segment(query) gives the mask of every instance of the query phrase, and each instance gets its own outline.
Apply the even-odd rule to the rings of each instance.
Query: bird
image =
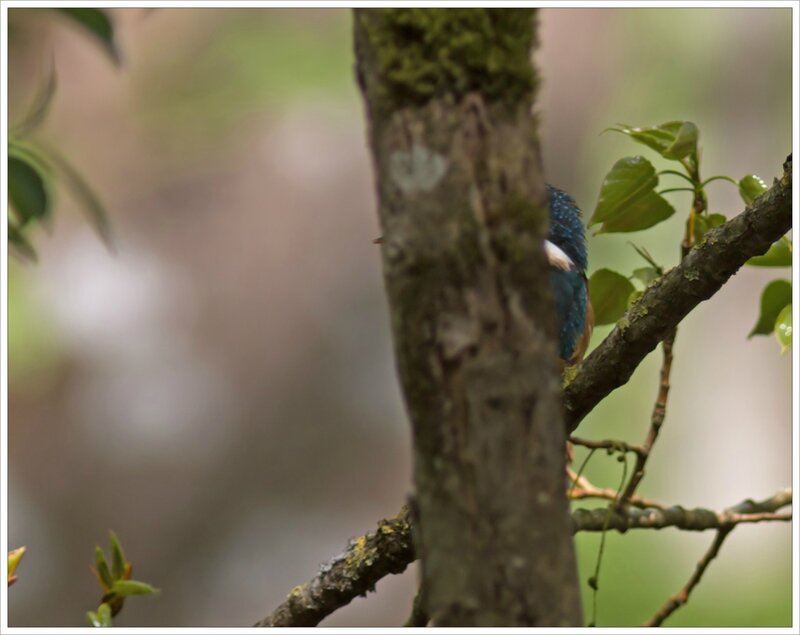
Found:
[[[557,319],[559,356],[564,367],[578,363],[585,355],[594,325],[593,311],[588,292],[586,273],[588,258],[584,227],[580,209],[573,198],[564,191],[548,183],[546,187],[549,197],[549,215],[550,225],[544,249],[549,265],[549,275]]]

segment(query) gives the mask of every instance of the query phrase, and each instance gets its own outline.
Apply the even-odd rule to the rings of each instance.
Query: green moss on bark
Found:
[[[532,98],[536,83],[530,57],[534,41],[535,9],[413,9],[358,10],[356,14],[365,35],[365,45],[377,68],[376,95],[385,110],[424,104],[434,98],[450,95],[458,99],[472,91],[479,91],[486,101],[514,103]]]

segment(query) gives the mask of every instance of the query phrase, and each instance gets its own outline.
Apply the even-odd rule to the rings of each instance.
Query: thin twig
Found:
[[[608,521],[605,508],[593,509],[579,509],[572,512],[574,531],[603,532],[605,527],[623,532],[633,529],[660,529],[668,527],[691,531],[703,531],[741,524],[776,521],[791,521],[791,513],[776,514],[777,510],[792,503],[792,489],[785,489],[765,500],[756,502],[749,499],[737,505],[719,512],[703,508],[686,509],[680,506],[676,506],[660,509],[617,508]]]
[[[590,499],[602,499],[614,501],[618,498],[618,492],[610,488],[601,488],[591,483],[586,477],[577,475],[569,468],[568,473],[569,480],[573,484],[568,493],[568,498],[573,500]],[[632,506],[642,509],[650,508],[661,509],[665,509],[667,506],[658,501],[637,495],[633,495],[628,502]]]
[[[602,559],[604,553],[606,536],[609,522],[614,509],[617,503],[617,498],[620,494],[625,483],[628,469],[627,456],[623,453],[620,457],[623,466],[621,480],[613,501],[607,506],[606,515],[606,520],[603,529],[600,542],[594,575],[590,578],[589,583],[593,593],[592,604],[592,619],[588,626],[596,626],[597,622],[598,595],[599,587],[599,578]]]
[[[724,541],[734,528],[734,524],[722,528],[717,531],[715,538],[711,545],[703,557],[697,564],[694,572],[688,581],[680,591],[669,598],[654,616],[644,623],[644,627],[655,627],[659,626],[674,612],[686,603],[691,592],[700,581],[708,566],[716,557]]]
[[[631,452],[638,455],[645,452],[644,448],[640,445],[633,445],[623,441],[614,439],[596,440],[586,439],[572,435],[568,440],[575,445],[581,446],[590,449],[604,449],[612,451],[618,451]]]
[[[624,507],[634,494],[645,473],[645,467],[653,446],[657,439],[665,418],[667,402],[670,388],[670,376],[673,359],[673,347],[678,329],[673,329],[662,341],[663,354],[658,393],[654,406],[651,418],[651,423],[646,440],[641,447],[641,452],[637,453],[636,463],[633,474],[620,499],[619,505]]]

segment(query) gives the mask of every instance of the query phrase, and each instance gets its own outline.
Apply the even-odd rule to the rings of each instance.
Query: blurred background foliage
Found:
[[[18,121],[41,79],[42,62],[53,54],[59,89],[36,138],[64,151],[106,204],[117,240],[117,254],[109,255],[69,198],[58,198],[52,224],[31,232],[40,259],[37,265],[9,261],[9,540],[29,547],[8,601],[13,626],[79,626],[98,598],[89,569],[94,546],[111,526],[121,535],[139,576],[163,589],[158,596],[127,606],[115,625],[246,626],[266,613],[353,537],[397,510],[409,488],[410,441],[393,365],[375,236],[379,236],[362,107],[354,80],[349,10],[112,10],[121,63],[118,67],[66,17],[49,11],[13,9],[10,13],[9,92],[11,121]],[[599,132],[621,120],[647,126],[674,119],[694,120],[702,132],[704,175],[757,173],[770,183],[791,147],[791,15],[789,9],[545,9],[540,13],[541,136],[548,181],[572,193],[589,217],[604,176],[618,157],[634,154],[627,138]],[[772,338],[745,339],[758,316],[758,295],[775,271],[747,268],[681,324],[668,417],[639,492],[669,502],[716,507],[770,495],[791,481],[791,358],[777,355]],[[760,525],[736,529],[686,607],[667,622],[671,626],[786,626],[792,617],[790,526]],[[600,581],[598,626],[640,624],[683,584],[713,536],[668,530],[608,535]],[[652,354],[625,387],[603,402],[578,429],[582,436],[643,439],[657,385],[658,354]],[[393,626],[406,619],[415,585],[413,567],[323,622],[328,626]],[[690,194],[667,194],[678,213],[638,239],[665,267],[676,263]],[[590,271],[606,267],[628,272],[642,264],[624,234],[590,238]],[[743,208],[734,187],[709,184],[710,211],[732,216]],[[620,464],[597,455],[585,472],[597,485],[617,486]],[[577,541],[583,583],[594,569],[599,535],[579,535]],[[599,327],[592,343],[600,342],[611,327]]]

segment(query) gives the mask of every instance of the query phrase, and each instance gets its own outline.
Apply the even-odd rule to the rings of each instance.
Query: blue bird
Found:
[[[557,315],[559,332],[559,356],[565,364],[574,364],[581,360],[586,352],[593,327],[593,311],[588,295],[587,279],[585,274],[588,262],[584,228],[580,210],[573,198],[563,191],[547,183],[549,198],[550,228],[544,249],[550,265],[550,281]]]

